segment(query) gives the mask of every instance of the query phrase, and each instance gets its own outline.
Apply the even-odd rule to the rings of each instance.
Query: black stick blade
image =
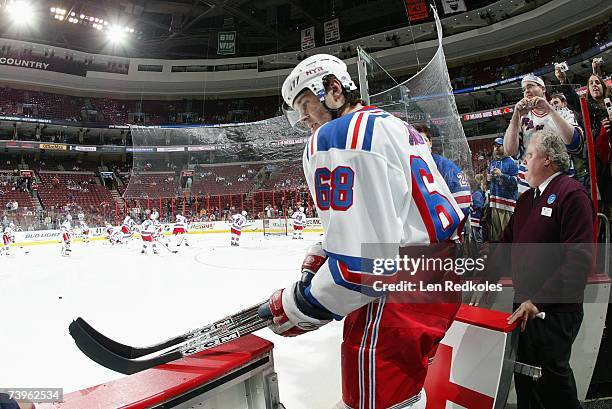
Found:
[[[98,343],[105,348],[110,351],[125,358],[133,359],[142,357],[149,354],[160,351],[164,349],[184,341],[184,336],[178,336],[158,344],[146,347],[134,347],[120,343],[102,334],[95,329],[82,318],[78,317],[71,325],[78,325]]]
[[[97,363],[111,370],[125,374],[133,374],[183,357],[183,354],[177,350],[150,359],[142,360],[131,360],[116,354],[106,348],[99,343],[83,329],[80,325],[73,321],[69,327],[69,331],[76,343],[78,348],[88,357]]]

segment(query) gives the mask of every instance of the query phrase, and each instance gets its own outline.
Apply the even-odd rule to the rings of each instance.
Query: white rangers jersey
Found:
[[[177,214],[176,219],[174,226],[176,228],[187,228],[187,220],[184,216],[180,215],[178,215]]]
[[[292,214],[292,217],[294,226],[299,226],[303,227],[305,224],[306,220],[306,216],[303,212],[299,211],[297,211]]]
[[[164,227],[159,221],[158,219],[154,219],[152,222],[154,229],[154,236],[157,237],[162,236]]]
[[[134,220],[129,216],[126,216],[123,221],[123,223],[122,225],[127,227],[130,228],[135,224]]]
[[[241,214],[236,214],[232,216],[232,228],[236,229],[237,230],[241,230],[244,226],[246,223],[246,217],[245,217]]]
[[[304,172],[325,233],[323,247],[329,257],[304,292],[313,305],[321,306],[339,318],[372,301],[375,297],[369,289],[355,283],[361,282],[358,277],[372,271],[362,271],[363,265],[371,265],[362,254],[362,245],[368,243],[389,243],[402,245],[446,242],[456,238],[458,228],[465,217],[436,166],[427,144],[416,130],[401,120],[376,107],[366,107],[359,111],[341,117],[322,126],[310,137],[303,155]]]
[[[67,220],[66,220],[62,223],[61,228],[61,230],[66,232],[71,233],[72,227],[71,228],[71,223]]]
[[[152,221],[148,219],[141,224],[140,229],[141,235],[151,235],[155,233],[156,231],[156,227],[153,221]]]
[[[518,160],[520,159],[518,178],[518,189],[519,195],[530,188],[528,183],[525,178],[526,169],[523,157],[534,133],[541,130],[549,130],[559,135],[558,128],[548,113],[539,113],[533,109],[521,118],[521,128],[520,132],[522,136],[521,146],[519,148]],[[557,111],[562,118],[575,128],[572,143],[566,146],[568,153],[573,154],[580,154],[584,143],[584,137],[578,125],[573,112],[567,108],[563,108]],[[573,170],[573,163],[570,170]]]

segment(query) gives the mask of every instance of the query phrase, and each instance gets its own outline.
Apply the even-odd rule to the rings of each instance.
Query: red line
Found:
[[[463,196],[458,196],[454,197],[456,201],[458,204],[469,203],[471,202],[471,196],[468,194],[467,194]]]
[[[364,113],[359,113],[358,116],[356,123],[354,127],[353,136],[351,144],[351,149],[355,149],[356,148],[359,131],[360,124],[362,120],[363,114]]]
[[[496,203],[498,203],[508,205],[513,207],[517,204],[515,202],[502,199],[493,197],[491,197],[490,201]]]
[[[314,153],[314,139],[316,138],[317,132],[316,132],[312,135],[311,140],[311,157]]]

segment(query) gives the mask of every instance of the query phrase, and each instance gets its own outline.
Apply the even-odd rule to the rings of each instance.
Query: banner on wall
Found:
[[[315,30],[314,26],[301,30],[301,50],[303,51],[314,48],[315,46]]]
[[[236,51],[236,31],[226,31],[222,32],[218,32],[218,48],[217,55],[234,55]]]
[[[339,19],[337,18],[332,20],[324,22],[324,30],[325,44],[326,44],[340,40],[339,23]]]
[[[406,5],[409,21],[413,22],[421,20],[429,18],[428,17],[427,5],[425,0],[406,0]]]

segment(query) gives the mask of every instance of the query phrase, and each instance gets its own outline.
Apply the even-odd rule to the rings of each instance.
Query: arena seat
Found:
[[[227,195],[231,194],[235,195],[249,192],[252,188],[257,174],[263,165],[254,164],[232,164],[234,165],[211,166],[201,166],[197,168],[191,189],[192,195],[200,196],[209,195]]]
[[[45,209],[52,208],[60,208],[70,204],[75,204],[84,208],[91,206],[98,206],[103,202],[111,203],[113,200],[109,190],[104,186],[96,184],[95,180],[96,176],[93,172],[60,172],[40,171],[41,186],[37,189],[41,202]]]
[[[130,183],[125,190],[123,195],[125,198],[144,199],[169,198],[174,197],[180,194],[180,186],[175,179],[175,172],[139,172],[133,174],[130,179]]]

